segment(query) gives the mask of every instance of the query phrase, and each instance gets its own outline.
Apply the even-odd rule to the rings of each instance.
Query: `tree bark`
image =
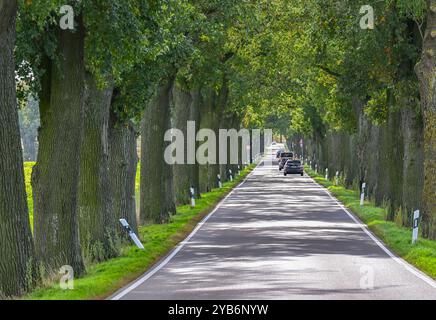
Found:
[[[164,140],[165,132],[171,127],[170,114],[171,110],[170,103],[170,95],[173,83],[172,79],[159,88],[156,95],[143,115],[141,127],[141,186],[140,219],[141,223],[153,222],[156,223],[164,223],[168,221],[171,214],[176,212],[174,191],[172,166],[166,163],[164,156],[165,149],[170,144]]]
[[[41,127],[39,133],[39,150],[38,159],[32,173],[32,181],[34,200],[34,232],[37,254],[48,272],[57,272],[58,268],[64,265],[69,265],[73,267],[75,276],[81,275],[85,271],[81,252],[78,229],[78,215],[77,208],[80,156],[80,149],[82,136],[84,97],[84,34],[83,29],[80,25],[75,32],[58,30],[58,53],[59,60],[46,70],[51,73],[50,81],[44,81],[40,105]]]
[[[16,98],[14,49],[16,32],[15,31],[15,23],[17,8],[17,2],[0,0],[0,124],[0,251],[0,296],[18,296],[26,292],[33,286],[34,278],[34,250],[29,218],[25,189],[23,163]]]
[[[432,239],[436,239],[436,185],[435,181],[436,175],[436,34],[436,0],[428,0],[428,11],[427,24],[423,46],[421,61],[416,65],[416,72],[420,81],[421,102],[424,124],[424,182],[421,215],[422,213],[422,227],[423,235]]]
[[[195,122],[196,126],[196,131],[200,125],[200,110],[201,96],[200,89],[196,89],[191,92],[192,101],[190,107],[190,119]],[[195,164],[190,166],[191,174],[191,180],[194,187],[197,199],[201,197],[200,184],[200,178],[199,165],[195,157]],[[196,141],[195,144],[195,150],[197,150],[199,143]],[[196,134],[194,139],[196,139]]]
[[[174,85],[172,92],[173,102],[173,106],[172,115],[174,128],[182,131],[184,135],[185,141],[183,142],[184,146],[184,163],[180,164],[173,164],[175,197],[177,204],[186,204],[190,202],[190,197],[189,190],[191,186],[198,188],[198,186],[194,186],[193,165],[191,164],[187,164],[188,151],[187,144],[187,122],[193,120],[191,117],[191,107],[194,102],[190,92],[180,89],[178,85]]]
[[[213,90],[209,89],[206,93],[201,96],[200,129],[210,129],[215,131],[214,127],[216,126],[217,120],[215,111],[216,95]],[[199,165],[199,170],[200,192],[209,192],[213,188],[217,188],[217,175],[219,172],[219,166],[216,164],[207,163],[209,164]],[[217,155],[217,164],[218,162],[218,153]],[[199,143],[200,146],[203,143]]]
[[[216,104],[214,106],[215,122],[214,120],[213,127],[214,131],[217,138],[217,147],[216,151],[217,159],[217,165],[215,166],[216,174],[214,171],[214,176],[220,173],[221,181],[224,182],[229,180],[229,175],[228,168],[230,156],[230,148],[229,141],[227,141],[227,159],[226,164],[219,164],[220,154],[220,150],[221,146],[219,136],[220,138],[219,129],[231,129],[231,115],[226,113],[226,109],[228,101],[229,92],[228,83],[227,79],[224,77],[221,87],[217,95],[215,100]]]
[[[124,231],[119,223],[119,219],[126,219],[134,232],[138,232],[138,226],[136,212],[135,188],[136,184],[136,176],[138,160],[136,141],[136,131],[131,123],[121,123],[115,114],[111,111],[109,126],[109,162],[110,182],[112,198],[116,220],[115,222],[118,226],[117,230],[120,238],[124,240],[129,240],[128,234]]]
[[[411,107],[405,107],[401,110],[402,114],[402,126],[404,150],[403,167],[403,184],[402,189],[403,199],[402,207],[404,212],[410,217],[415,210],[421,208],[422,193],[423,185],[423,126],[421,116]],[[411,226],[412,219],[406,219],[406,226]]]
[[[112,85],[100,90],[93,75],[86,73],[86,94],[83,138],[80,151],[80,168],[78,202],[79,224],[80,238],[83,254],[87,261],[103,261],[117,255],[118,250],[116,238],[115,219],[109,185],[108,135],[109,116],[113,89]]]
[[[388,116],[388,120],[384,126],[384,144],[379,145],[379,152],[384,158],[383,164],[379,173],[383,177],[384,185],[383,195],[389,205],[388,216],[388,220],[393,220],[397,210],[402,204],[403,171],[403,154],[404,152],[401,128],[401,121],[400,112],[395,105],[396,101],[391,97],[388,102],[390,111]]]

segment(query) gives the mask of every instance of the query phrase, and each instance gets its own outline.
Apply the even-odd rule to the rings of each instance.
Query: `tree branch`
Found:
[[[342,76],[342,75],[334,71],[333,71],[329,68],[325,66],[319,65],[316,66],[321,69],[323,71],[334,77],[339,78],[343,77]]]

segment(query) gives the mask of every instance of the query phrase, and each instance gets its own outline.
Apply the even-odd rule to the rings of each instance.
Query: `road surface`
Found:
[[[309,299],[436,299],[436,286],[435,282],[389,252],[339,204],[326,191],[307,176],[284,176],[278,172],[277,166],[265,163],[257,167],[241,186],[235,189],[191,236],[152,270],[136,281],[116,293],[111,299]]]

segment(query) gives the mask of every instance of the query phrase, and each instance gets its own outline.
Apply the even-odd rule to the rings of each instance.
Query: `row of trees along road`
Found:
[[[188,203],[189,186],[193,185],[199,194],[216,186],[216,173],[221,171],[224,180],[230,167],[236,172],[235,166],[215,165],[169,165],[164,162],[163,151],[169,142],[164,142],[164,132],[175,124],[186,132],[186,120],[196,121],[198,127],[239,127],[242,116],[241,111],[232,107],[228,94],[231,72],[230,65],[237,50],[230,34],[241,32],[256,5],[231,1],[187,1],[181,0],[159,1],[136,0],[82,1],[1,1],[0,5],[1,77],[1,129],[0,268],[0,292],[2,296],[18,296],[31,290],[42,278],[52,276],[63,264],[72,266],[77,277],[83,275],[89,263],[101,261],[117,256],[125,236],[118,225],[118,218],[126,218],[136,230],[135,179],[138,160],[136,153],[137,135],[142,133],[140,223],[166,222],[175,211],[176,204]],[[40,126],[38,133],[39,151],[32,175],[34,203],[34,224],[32,233],[27,209],[16,101],[26,101],[31,96],[39,101]],[[64,5],[70,5],[74,11],[74,29],[61,29],[59,9]]]
[[[262,16],[265,26],[243,51],[249,69],[240,65],[238,88],[232,92],[243,97],[238,104],[254,111],[250,119],[266,126],[274,124],[277,131],[287,137],[289,145],[308,158],[323,172],[327,167],[332,178],[338,170],[348,186],[358,186],[365,181],[370,196],[376,203],[387,208],[387,218],[410,228],[414,209],[420,209],[422,217],[421,226],[423,237],[436,239],[436,139],[435,102],[434,95],[435,63],[436,1],[417,0],[367,1],[374,9],[375,17],[374,29],[362,29],[359,22],[363,14],[359,14],[362,5],[360,1],[313,0],[309,1],[272,1]],[[304,151],[300,147],[301,138],[304,142]]]
[[[231,166],[206,164],[168,165],[163,161],[164,132],[173,126],[185,132],[187,120],[196,121],[197,129],[272,127],[293,142],[305,138],[305,154],[321,167],[345,172],[347,184],[366,180],[378,203],[389,198],[393,212],[400,207],[406,212],[419,207],[423,215],[423,236],[436,239],[435,152],[435,107],[434,103],[436,0],[410,0],[370,1],[376,12],[375,30],[362,30],[359,26],[361,4],[356,0],[268,0],[246,1],[218,0],[110,0],[104,1],[0,0],[0,213],[0,295],[18,296],[31,290],[41,279],[56,273],[62,265],[72,265],[76,276],[84,275],[87,264],[117,256],[125,238],[116,221],[123,216],[136,228],[138,224],[167,222],[177,205],[188,202],[188,187],[193,185],[199,194],[215,187],[217,173],[225,180]],[[39,101],[38,159],[32,174],[34,198],[34,219],[33,234],[29,221],[23,174],[23,162],[16,102],[26,101],[30,96]],[[137,221],[135,207],[136,143],[139,133],[141,137],[141,180],[140,215]],[[67,3],[74,8],[74,30],[61,30],[59,8]]]

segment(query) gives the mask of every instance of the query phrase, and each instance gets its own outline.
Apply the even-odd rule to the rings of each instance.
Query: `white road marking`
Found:
[[[151,278],[155,274],[169,263],[184,247],[201,228],[212,216],[215,212],[225,204],[226,200],[246,182],[248,178],[255,174],[255,170],[262,167],[257,166],[254,170],[219,203],[212,212],[207,215],[197,226],[186,239],[181,242],[167,257],[145,274],[119,293],[112,297],[111,300],[119,300],[145,282]],[[317,183],[314,179],[309,176],[305,175],[310,180],[320,189],[327,193],[331,199],[335,202],[337,206],[341,208],[354,222],[359,227],[391,258],[411,273],[425,282],[432,287],[436,289],[436,282],[432,279],[414,267],[404,260],[398,257],[385,247],[376,236],[374,236],[370,230],[350,212],[325,188]]]
[[[309,177],[312,182],[320,187],[323,191],[327,193],[332,200],[359,226],[383,251],[396,262],[404,267],[408,271],[425,282],[432,287],[436,289],[436,282],[431,278],[401,258],[400,258],[393,253],[372,233],[365,224],[358,220],[354,214],[350,213],[348,209],[338,200],[324,187],[316,182],[313,178]]]
[[[134,282],[128,287],[122,291],[109,299],[111,300],[119,300],[126,295],[149,279],[171,261],[190,240],[201,228],[218,209],[225,203],[226,199],[232,195],[236,189],[243,185],[252,174],[257,167],[245,177],[243,181],[232,190],[214,209],[214,210],[207,215],[196,227],[189,235],[189,236],[182,241],[167,257],[141,277]]]

